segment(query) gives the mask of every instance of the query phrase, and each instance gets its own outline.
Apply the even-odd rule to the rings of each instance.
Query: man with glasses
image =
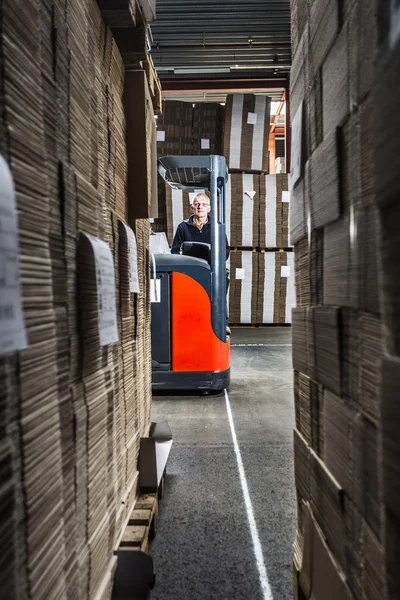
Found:
[[[211,209],[209,197],[205,193],[201,192],[196,195],[193,199],[192,206],[193,215],[188,219],[180,223],[175,234],[171,249],[171,254],[179,254],[183,243],[186,242],[201,242],[211,244],[211,227],[208,218]],[[228,241],[226,237],[226,260],[228,259],[230,252]],[[226,291],[228,291],[229,283],[229,271],[226,269]],[[228,325],[228,309],[227,311],[227,335],[232,334]]]
[[[192,207],[193,215],[188,219],[180,223],[177,228],[172,245],[171,254],[179,254],[182,246],[183,242],[201,242],[211,244],[211,227],[208,218],[211,209],[209,197],[203,192],[198,194],[193,198]],[[229,246],[227,238],[226,241],[226,260],[229,256]]]

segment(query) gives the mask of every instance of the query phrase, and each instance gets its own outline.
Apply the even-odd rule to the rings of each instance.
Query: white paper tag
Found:
[[[247,195],[253,200],[256,194],[256,191],[245,191],[246,196]]]
[[[150,234],[150,254],[163,254],[170,253],[170,250],[167,238],[165,232],[161,232],[157,233]]]
[[[235,278],[238,280],[243,280],[245,277],[245,269],[241,268],[236,268],[236,273]]]
[[[302,173],[302,148],[303,126],[303,101],[302,101],[292,121],[292,138],[291,161],[291,168],[290,177],[291,186],[294,187],[297,182],[301,177]]]
[[[290,277],[290,266],[281,266],[281,276],[282,278],[286,278]]]
[[[137,245],[135,235],[132,229],[128,225],[124,224],[126,229],[128,246],[129,270],[130,292],[139,294],[140,290],[138,273],[137,254]]]
[[[157,141],[158,142],[165,142],[165,134],[166,132],[161,130],[157,130],[157,135],[156,133]]]
[[[247,118],[247,124],[252,125],[256,125],[257,123],[257,115],[258,114],[249,112]]]
[[[400,4],[399,0],[391,0],[390,7],[390,45],[392,49],[396,46],[400,36]]]
[[[158,278],[157,280],[151,279],[150,284],[150,299],[151,303],[160,303],[161,301],[161,282]]]
[[[11,173],[5,159],[0,155],[0,355],[8,354],[27,347],[27,341],[21,302],[21,289],[19,271],[19,245],[15,191]]]
[[[85,233],[92,246],[95,260],[97,291],[98,299],[99,321],[99,329],[100,345],[103,346],[114,343],[118,341],[118,333],[116,303],[116,292],[114,266],[113,258],[111,250],[107,243],[96,237]]]
[[[288,191],[282,191],[282,203],[289,203],[290,201],[290,192]]]
[[[201,139],[201,149],[210,149],[210,139]]]

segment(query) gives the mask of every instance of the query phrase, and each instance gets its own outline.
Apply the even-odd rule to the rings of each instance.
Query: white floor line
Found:
[[[244,344],[246,343],[242,343],[234,344],[236,343],[231,343],[231,347],[290,347],[293,345],[291,344],[272,344],[254,343]]]
[[[226,405],[229,423],[231,431],[241,484],[253,545],[253,549],[259,574],[259,578],[264,600],[273,600],[273,597],[264,560],[262,549],[249,491],[241,454],[236,434],[231,408],[229,397],[226,388],[224,391],[225,395]]]

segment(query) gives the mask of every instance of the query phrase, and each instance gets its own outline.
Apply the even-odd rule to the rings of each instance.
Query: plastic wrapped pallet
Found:
[[[262,324],[288,324],[292,322],[292,309],[296,305],[294,279],[294,253],[290,252],[264,252],[258,253],[259,263],[258,267],[259,271],[257,317],[257,323]]]
[[[233,251],[230,256],[230,279],[229,302],[229,322],[236,324],[253,324],[257,323],[257,302],[258,280],[258,253],[249,251]]]
[[[227,97],[225,111],[224,132],[223,153],[227,160],[228,168],[232,170],[268,172],[269,168],[268,145],[270,122],[270,108],[271,100],[267,96],[247,94],[234,94]]]

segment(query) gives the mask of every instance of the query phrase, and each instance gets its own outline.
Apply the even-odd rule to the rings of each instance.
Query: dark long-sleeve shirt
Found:
[[[200,231],[193,221],[193,215],[190,218],[180,223],[177,228],[172,245],[171,252],[173,254],[179,254],[182,243],[186,241],[197,242],[201,242],[211,244],[211,226],[210,222],[205,223]],[[230,251],[227,237],[226,240],[226,259],[228,259]]]

